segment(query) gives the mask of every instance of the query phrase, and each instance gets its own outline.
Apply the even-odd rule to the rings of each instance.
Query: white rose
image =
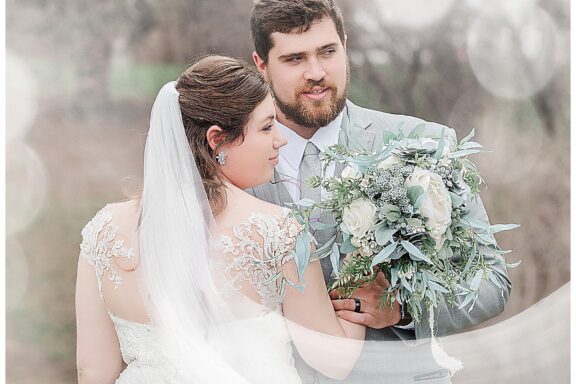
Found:
[[[349,166],[346,166],[343,171],[342,170],[341,177],[344,178],[359,179],[362,175],[360,172]]]
[[[392,154],[389,156],[377,165],[377,168],[382,169],[388,169],[401,161],[401,159],[398,155],[394,154]]]
[[[413,172],[406,180],[405,187],[418,186],[423,187],[424,193],[419,210],[421,215],[427,219],[426,227],[436,242],[436,248],[440,249],[445,239],[444,235],[451,222],[452,203],[450,195],[443,182],[440,176],[432,172],[416,167]]]
[[[375,205],[370,201],[363,198],[352,201],[351,204],[343,209],[341,229],[346,233],[354,236],[359,239],[365,236],[368,231],[372,228],[376,209]]]

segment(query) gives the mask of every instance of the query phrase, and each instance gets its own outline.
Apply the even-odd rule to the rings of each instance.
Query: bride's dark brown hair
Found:
[[[270,92],[268,85],[259,72],[244,61],[224,56],[210,55],[199,60],[185,71],[177,81],[176,88],[180,94],[179,100],[185,131],[214,214],[215,216],[224,208],[226,201],[221,172],[215,156],[223,145],[244,139],[244,129],[253,111],[266,97]],[[222,129],[217,147],[212,151],[206,136],[207,130],[215,124]]]

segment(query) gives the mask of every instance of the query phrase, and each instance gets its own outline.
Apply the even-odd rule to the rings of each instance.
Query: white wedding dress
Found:
[[[261,300],[260,304],[245,298],[257,312],[248,317],[219,327],[218,332],[208,336],[210,342],[229,364],[250,383],[276,383],[295,384],[301,382],[294,365],[290,338],[282,312],[279,279],[274,279],[283,264],[293,261],[291,253],[299,229],[292,219],[288,218],[288,209],[279,217],[265,214],[252,214],[243,222],[233,226],[232,233],[220,237],[219,245],[232,262],[227,267],[229,273],[234,277],[230,283],[235,286],[247,284],[253,285]],[[126,367],[117,380],[117,384],[179,383],[171,356],[164,356],[154,327],[149,324],[130,321],[117,316],[108,310],[115,327],[122,356]],[[114,260],[118,258],[130,259],[135,256],[134,248],[119,233],[119,228],[115,223],[112,204],[98,212],[82,231],[81,257],[94,267],[101,299],[105,300],[102,284],[110,284],[116,289],[122,289],[122,271]],[[238,349],[239,345],[247,347]],[[228,343],[233,338],[234,343]]]

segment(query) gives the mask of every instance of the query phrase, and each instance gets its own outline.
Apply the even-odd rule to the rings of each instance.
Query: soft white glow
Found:
[[[401,1],[395,0],[376,0],[379,13],[384,23],[391,25],[397,25],[415,29],[422,29],[440,21],[445,17],[452,7],[454,0],[436,0],[432,1],[426,0],[405,0]]]
[[[534,7],[527,9],[521,9],[511,17],[507,13],[495,14],[486,14],[479,17],[469,30],[467,38],[467,49],[471,67],[477,79],[487,90],[500,97],[513,99],[527,97],[537,92],[546,85],[554,73],[556,61],[557,35],[555,23],[547,13],[539,8]]]
[[[36,217],[42,207],[45,198],[47,186],[47,175],[42,161],[36,152],[29,146],[21,141],[7,141],[6,166],[6,229],[9,236],[27,227]]]
[[[6,54],[6,92],[7,96],[6,115],[6,140],[23,139],[30,128],[36,116],[38,107],[37,98],[38,87],[36,81],[32,72],[26,63],[9,51]]]

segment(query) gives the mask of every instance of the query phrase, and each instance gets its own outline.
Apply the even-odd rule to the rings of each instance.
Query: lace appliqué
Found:
[[[293,221],[286,219],[290,210],[286,210],[280,219],[270,215],[252,214],[248,219],[248,223],[243,223],[232,229],[237,242],[228,236],[222,236],[221,241],[224,253],[233,255],[233,261],[227,268],[228,272],[233,268],[236,272],[233,278],[233,284],[242,280],[247,281],[255,287],[261,298],[263,306],[270,310],[279,309],[283,298],[286,284],[294,284],[283,276],[281,266],[295,258],[292,253],[299,230],[298,226]],[[263,239],[262,243],[255,239],[254,228],[259,236]]]
[[[122,278],[112,264],[112,257],[116,258],[121,257],[131,259],[134,257],[134,249],[126,247],[123,240],[115,240],[118,233],[118,227],[111,222],[112,218],[112,213],[101,209],[96,215],[82,230],[81,256],[87,260],[89,264],[95,268],[100,296],[103,300],[102,281],[104,276],[114,284],[114,288],[118,288],[122,283]],[[101,240],[97,239],[102,232]]]

